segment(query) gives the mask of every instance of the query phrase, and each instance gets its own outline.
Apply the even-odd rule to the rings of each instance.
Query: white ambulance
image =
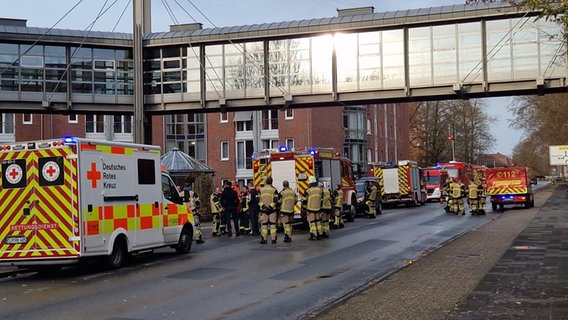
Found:
[[[57,139],[0,145],[1,186],[0,193],[0,265],[27,266],[74,264],[85,258],[103,257],[111,268],[120,268],[129,253],[165,246],[170,246],[180,253],[188,253],[191,248],[194,229],[194,218],[188,206],[184,205],[171,178],[162,170],[159,147],[146,145],[73,138]]]

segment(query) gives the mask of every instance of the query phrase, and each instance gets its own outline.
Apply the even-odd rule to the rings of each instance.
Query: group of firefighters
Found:
[[[481,215],[485,214],[486,206],[486,191],[483,178],[475,180],[466,188],[457,178],[447,178],[443,186],[441,202],[445,201],[446,205],[445,208],[446,212],[450,212],[456,215],[460,214],[465,215],[464,197],[467,199],[467,203],[471,209],[471,215]]]
[[[240,191],[236,184],[226,183],[223,190],[217,187],[210,197],[210,202],[213,221],[212,226],[212,236],[219,236],[225,235],[232,236],[232,221],[236,236],[243,234],[261,237],[260,243],[277,243],[277,230],[280,225],[284,232],[284,242],[292,242],[292,225],[298,199],[296,192],[291,189],[288,181],[284,181],[280,192],[272,185],[273,181],[270,177],[257,190],[251,182]],[[310,240],[319,240],[329,237],[330,229],[344,228],[344,224],[342,216],[343,200],[343,192],[340,183],[332,191],[319,182],[311,175],[308,179],[309,186],[300,197],[301,205],[306,213],[306,219],[309,226]],[[447,178],[443,186],[441,203],[445,202],[445,211],[458,215],[465,215],[464,198],[471,209],[471,215],[484,215],[486,208],[486,193],[483,179],[478,179],[472,182],[467,188],[455,178]],[[194,238],[198,244],[204,242],[199,222],[199,216],[200,200],[196,193],[186,185],[180,191],[181,196],[195,214],[195,221],[196,229]],[[381,213],[380,207],[380,193],[376,184],[368,184],[366,192],[366,216],[372,218]]]
[[[268,177],[258,190],[250,183],[240,193],[238,203],[234,203],[225,195],[230,193],[226,189],[231,187],[231,183],[226,184],[222,192],[219,187],[210,195],[210,202],[213,219],[212,236],[232,235],[230,221],[233,220],[236,235],[247,234],[261,237],[260,244],[267,244],[269,239],[272,244],[277,243],[277,231],[279,224],[284,230],[284,242],[292,242],[292,226],[298,197],[295,191],[291,189],[288,181],[284,181],[280,192],[272,185],[273,179]],[[318,240],[329,237],[331,228],[341,228],[345,225],[342,218],[343,192],[340,184],[336,185],[334,190],[330,190],[312,176],[308,178],[309,187],[300,198],[301,205],[307,214],[307,220],[310,232],[309,240]],[[230,208],[235,204],[237,208],[238,222],[233,215]]]

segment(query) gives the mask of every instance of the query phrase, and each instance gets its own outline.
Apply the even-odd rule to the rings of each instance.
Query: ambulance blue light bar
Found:
[[[72,137],[65,137],[63,140],[64,143],[67,144],[77,144],[77,142],[76,138]]]

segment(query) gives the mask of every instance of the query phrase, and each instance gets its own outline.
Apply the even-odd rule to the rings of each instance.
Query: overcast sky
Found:
[[[152,32],[168,31],[171,24],[201,22],[205,28],[243,25],[297,20],[337,16],[337,9],[371,6],[378,12],[434,7],[448,5],[462,5],[466,0],[294,0],[152,0]],[[97,16],[106,3],[106,8],[112,5],[111,9],[104,13],[96,22],[92,30],[103,31],[132,32],[132,13],[131,0],[3,0],[0,16],[6,18],[28,19],[27,25],[33,27],[51,27],[67,29],[88,30],[90,24]],[[522,134],[508,127],[511,116],[506,109],[511,99],[507,98],[487,99],[490,113],[499,120],[493,124],[492,133],[496,140],[492,151],[511,156],[513,147],[519,142]],[[168,14],[165,4],[168,4],[173,14]],[[78,4],[68,15],[64,17],[76,4]]]

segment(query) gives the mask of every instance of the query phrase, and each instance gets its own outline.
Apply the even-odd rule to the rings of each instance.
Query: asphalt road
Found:
[[[431,203],[421,207],[388,209],[376,219],[359,218],[342,229],[333,231],[329,239],[309,242],[306,230],[295,231],[293,243],[283,243],[281,235],[278,244],[261,245],[256,238],[246,236],[214,238],[208,237],[204,245],[195,245],[189,255],[179,256],[169,249],[160,249],[155,254],[136,257],[124,268],[112,271],[86,268],[67,268],[58,273],[44,275],[29,273],[0,279],[0,319],[62,319],[86,316],[90,319],[295,319],[322,309],[355,293],[448,242],[469,231],[480,227],[493,219],[493,214],[482,216],[452,216],[444,213],[439,204]]]

